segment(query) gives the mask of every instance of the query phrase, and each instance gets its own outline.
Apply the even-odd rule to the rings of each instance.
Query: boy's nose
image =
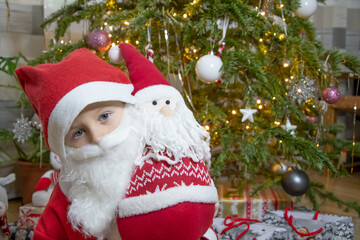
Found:
[[[90,136],[91,134],[91,144],[98,144],[101,139],[106,135],[106,132],[102,131],[99,129],[95,129],[91,132]]]

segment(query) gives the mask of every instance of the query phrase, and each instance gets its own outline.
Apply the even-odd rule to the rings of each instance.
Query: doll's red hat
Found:
[[[169,83],[153,63],[143,56],[133,45],[126,43],[121,43],[119,46],[115,46],[110,49],[109,53],[109,57],[111,61],[115,63],[119,63],[122,59],[124,60],[129,73],[129,77],[131,82],[134,86],[134,90],[132,93],[137,99],[137,101],[141,103],[164,97],[168,97],[170,96],[180,100],[183,100],[182,96],[176,88],[172,87]]]
[[[107,63],[85,48],[75,50],[71,53],[63,60],[57,63],[42,64],[35,67],[27,66],[19,68],[15,71],[20,83],[35,111],[38,115],[42,122],[45,139],[49,148],[63,159],[65,159],[65,152],[64,139],[73,121],[86,106],[92,103],[104,101],[120,101],[128,103],[134,103],[134,97],[130,94],[133,90],[133,86],[125,74],[117,68]]]

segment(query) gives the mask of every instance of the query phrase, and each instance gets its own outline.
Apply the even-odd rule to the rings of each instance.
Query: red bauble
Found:
[[[110,48],[111,44],[111,40],[107,32],[102,30],[95,30],[88,35],[88,39],[87,39],[89,47],[99,52],[103,52],[106,51]]]
[[[329,87],[330,88],[326,88],[322,93],[322,97],[325,102],[329,104],[334,104],[339,100],[341,95],[340,94],[339,90],[337,88]]]

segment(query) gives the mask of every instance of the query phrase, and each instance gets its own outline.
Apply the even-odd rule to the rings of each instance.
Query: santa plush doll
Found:
[[[107,63],[85,48],[75,50],[60,62],[56,63],[39,65],[35,67],[26,66],[15,70],[21,85],[42,122],[46,142],[50,150],[58,155],[62,165],[59,178],[59,183],[55,185],[50,198],[42,214],[34,231],[34,240],[80,239],[120,239],[116,223],[117,207],[120,199],[124,198],[134,166],[134,160],[138,158],[144,146],[142,141],[140,117],[134,105],[135,99],[131,94],[133,87],[126,75],[117,68]],[[84,109],[90,105],[116,101],[124,103],[122,118],[117,127],[98,141],[78,148],[65,145],[65,138],[77,117],[82,114]],[[112,114],[100,111],[99,120]]]
[[[145,126],[144,134],[146,145],[142,157],[135,162],[136,167],[133,174],[124,199],[119,204],[119,215],[117,221],[120,234],[123,240],[135,240],[139,239],[156,240],[198,240],[206,234],[206,239],[218,239],[210,228],[214,214],[216,204],[218,200],[217,191],[211,179],[207,166],[210,162],[209,134],[198,123],[191,112],[187,107],[181,95],[175,88],[171,86],[156,67],[130,44],[123,43],[110,49],[109,57],[114,63],[124,59],[128,70],[130,79],[134,87],[133,95],[134,95]]]
[[[45,207],[48,202],[52,192],[55,186],[59,181],[59,177],[61,166],[61,162],[59,156],[52,152],[50,152],[50,162],[53,169],[50,170],[44,173],[39,180],[35,187],[35,191],[32,195],[32,203],[34,206],[41,207]]]

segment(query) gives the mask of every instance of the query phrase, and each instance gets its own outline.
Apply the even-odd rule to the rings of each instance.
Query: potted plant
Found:
[[[24,204],[31,202],[31,196],[34,191],[34,188],[41,175],[49,169],[49,151],[46,146],[43,136],[41,122],[35,113],[22,89],[18,84],[14,72],[21,57],[26,61],[28,60],[22,55],[20,54],[16,57],[0,57],[0,71],[1,71],[14,78],[14,84],[10,85],[0,84],[0,87],[16,89],[20,91],[20,96],[17,102],[21,116],[20,118],[14,120],[13,129],[0,128],[0,141],[7,144],[7,146],[12,145],[13,151],[10,150],[0,145],[0,151],[5,159],[5,162],[16,162],[16,166],[18,170],[18,178],[21,182],[22,198]]]

